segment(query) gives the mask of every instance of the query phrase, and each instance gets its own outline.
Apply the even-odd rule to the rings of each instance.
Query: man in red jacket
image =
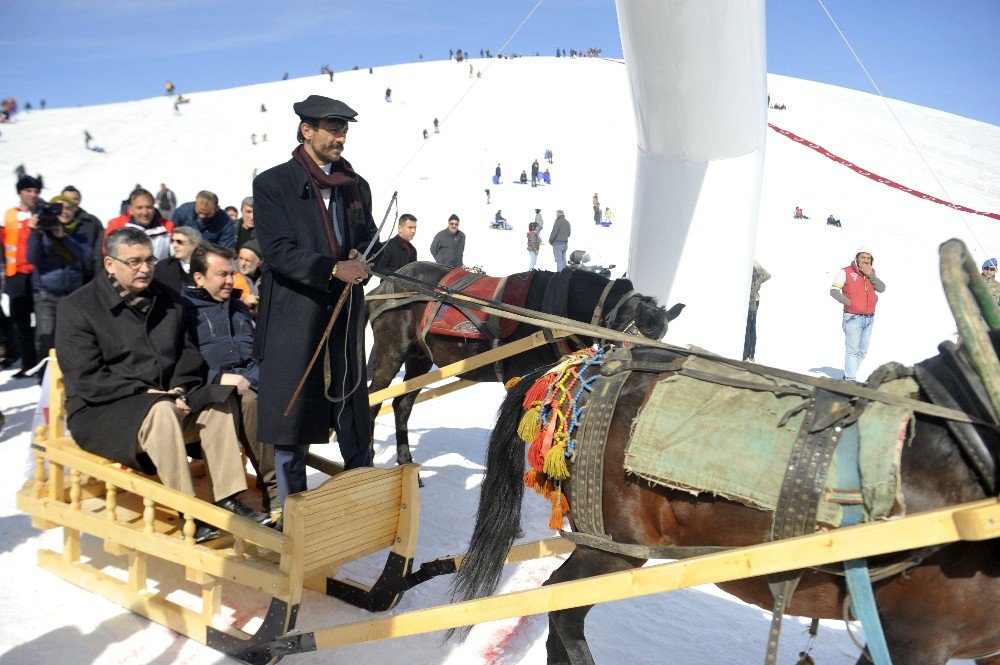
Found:
[[[867,352],[873,325],[875,308],[878,300],[878,293],[884,292],[885,284],[875,274],[873,266],[873,256],[867,248],[860,248],[856,253],[854,262],[839,271],[830,290],[830,295],[844,306],[843,321],[842,325],[845,335],[846,352],[845,356],[844,381],[856,381],[856,373]]]

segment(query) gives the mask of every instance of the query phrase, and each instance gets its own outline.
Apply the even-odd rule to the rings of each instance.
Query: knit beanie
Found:
[[[26,175],[20,178],[17,182],[16,187],[18,193],[25,189],[33,188],[41,190],[43,186],[42,181],[38,178]]]

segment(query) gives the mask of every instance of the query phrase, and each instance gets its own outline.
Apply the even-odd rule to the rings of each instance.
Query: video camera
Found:
[[[44,232],[49,233],[59,227],[60,223],[59,217],[63,211],[63,203],[48,203],[44,204],[38,214],[38,228]]]

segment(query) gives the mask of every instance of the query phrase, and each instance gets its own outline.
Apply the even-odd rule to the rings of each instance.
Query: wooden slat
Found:
[[[304,547],[304,553],[309,557],[325,550],[333,550],[355,542],[370,541],[382,543],[381,548],[391,545],[398,527],[398,514],[369,523],[361,524],[352,529],[336,530],[328,529],[312,535],[307,540]]]
[[[647,595],[704,584],[717,583],[951,542],[961,539],[958,523],[965,534],[974,534],[977,539],[1000,537],[1000,504],[995,498],[926,512],[899,519],[843,528],[699,557],[545,586],[541,588],[399,614],[391,617],[357,622],[317,630],[313,633],[317,650],[459,627],[483,622],[522,616]]]

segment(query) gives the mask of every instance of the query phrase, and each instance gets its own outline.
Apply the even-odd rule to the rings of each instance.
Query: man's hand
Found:
[[[360,283],[368,278],[373,263],[368,262],[364,262],[359,259],[359,252],[355,249],[351,249],[347,260],[338,262],[335,277],[346,283],[351,284]]]
[[[29,228],[34,229],[38,229],[38,223],[39,219],[37,215],[33,215],[33,216],[29,218],[26,222]]]
[[[226,373],[221,376],[220,381],[220,385],[228,385],[235,386],[239,394],[242,395],[246,393],[252,387],[249,381],[243,376],[231,373]]]
[[[190,414],[191,410],[184,398],[184,394],[181,392],[181,396],[177,396],[174,401],[174,405],[181,417],[185,417]],[[176,396],[179,392],[176,390],[167,391],[155,389],[147,389],[147,394],[159,394]]]
[[[874,269],[869,265],[861,263],[857,265],[858,271],[869,278],[874,273]]]
[[[60,239],[66,236],[63,227],[61,224],[52,229],[52,236],[57,239]]]

